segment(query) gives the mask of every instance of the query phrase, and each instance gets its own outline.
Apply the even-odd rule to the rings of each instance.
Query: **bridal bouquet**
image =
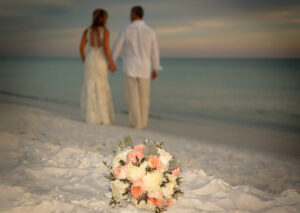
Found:
[[[180,171],[179,163],[174,159],[170,153],[165,150],[162,143],[146,140],[144,144],[133,146],[130,137],[126,137],[124,143],[120,142],[119,147],[119,151],[115,152],[115,156],[111,164],[104,162],[104,163],[108,168],[110,173],[108,177],[112,193],[112,198],[110,203],[113,207],[118,206],[122,206],[122,203],[133,203],[136,207],[155,211],[157,213],[161,212],[167,209],[183,192],[179,187],[182,181],[182,177],[179,177]]]

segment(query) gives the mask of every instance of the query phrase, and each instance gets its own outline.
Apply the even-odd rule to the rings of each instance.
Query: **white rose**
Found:
[[[166,176],[167,176],[170,182],[165,185],[165,186],[161,188],[163,195],[167,198],[171,198],[171,197],[174,192],[174,188],[178,187],[177,186],[176,177],[172,176],[174,175],[167,174]]]
[[[128,153],[133,150],[131,149],[126,149],[126,150],[119,152],[114,158],[112,164],[112,172],[118,167],[120,166],[120,160],[124,160],[122,161],[127,162],[127,158],[126,158]]]
[[[172,158],[171,154],[163,149],[158,148],[159,158],[159,159],[161,162],[165,170],[168,169],[169,163],[169,162]]]
[[[132,200],[132,201],[135,205],[135,206],[139,208],[146,209],[154,211],[156,208],[150,201],[147,201],[147,204],[143,199],[138,205],[138,201],[135,199]]]
[[[116,179],[126,179],[127,174],[126,169],[126,167],[122,166],[119,167],[115,170],[114,175]]]
[[[163,176],[161,172],[155,171],[153,172],[149,172],[143,177],[143,181],[146,189],[149,193],[160,190],[160,185],[162,182]]]
[[[126,183],[124,183],[119,180],[114,180],[116,181],[111,181],[110,184],[112,190],[112,194],[114,198],[117,202],[124,198],[126,198],[126,194],[124,197],[123,193],[125,193],[127,188],[128,188],[128,184]]]
[[[174,184],[178,184],[176,182],[177,177],[173,176],[173,175],[168,173],[167,175],[166,173],[166,175],[170,181],[171,182],[176,183]]]
[[[144,163],[140,165],[140,167],[135,166],[131,163],[130,163],[125,167],[126,169],[127,177],[131,182],[135,182],[137,180],[142,178],[146,173],[146,168],[147,164],[145,161]]]
[[[170,183],[168,183],[163,187],[161,188],[163,196],[169,199],[173,195],[175,186],[171,181]]]

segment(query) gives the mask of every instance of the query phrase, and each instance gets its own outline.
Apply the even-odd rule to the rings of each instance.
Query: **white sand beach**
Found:
[[[298,159],[289,159],[268,154],[243,149],[236,147],[218,145],[166,134],[152,130],[134,130],[124,126],[100,126],[87,124],[77,119],[73,119],[69,115],[29,106],[0,102],[0,212],[145,212],[132,206],[116,209],[110,208],[109,203],[110,191],[108,182],[105,177],[107,171],[102,161],[112,161],[112,150],[116,148],[118,140],[129,134],[136,143],[140,143],[146,138],[164,142],[167,149],[179,158],[182,164],[184,181],[183,187],[185,194],[174,206],[170,208],[168,212],[296,212],[300,212],[300,164]]]

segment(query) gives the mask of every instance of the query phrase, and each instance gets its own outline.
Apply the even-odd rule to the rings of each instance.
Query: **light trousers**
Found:
[[[150,102],[150,84],[151,80],[149,79],[140,78],[128,76],[127,74],[124,74],[125,96],[128,109],[129,116],[129,120],[131,127],[140,129],[142,128],[146,128],[148,123],[149,108]]]

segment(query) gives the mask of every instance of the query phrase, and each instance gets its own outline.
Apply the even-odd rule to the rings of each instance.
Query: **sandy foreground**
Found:
[[[56,113],[32,107],[5,103],[0,103],[0,212],[127,212],[148,212],[137,209],[130,205],[120,209],[111,209],[108,204],[111,195],[108,182],[105,177],[107,171],[102,161],[112,161],[112,151],[116,148],[118,140],[130,134],[136,143],[140,143],[146,138],[164,142],[167,149],[176,156],[182,163],[184,182],[183,187],[185,194],[174,206],[170,208],[168,212],[300,212],[300,172],[299,161],[282,158],[262,153],[230,147],[212,145],[208,143],[201,142],[148,130],[139,131],[119,126],[99,126],[87,124],[81,121],[68,118]]]

